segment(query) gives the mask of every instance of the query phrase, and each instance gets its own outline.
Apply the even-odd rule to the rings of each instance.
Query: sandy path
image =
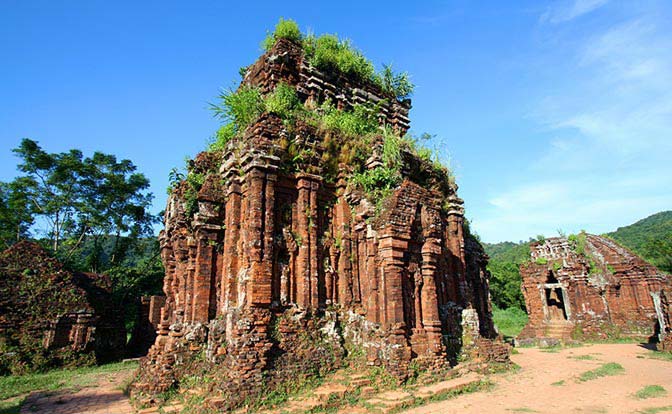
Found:
[[[561,350],[555,353],[545,352],[535,348],[518,348],[519,354],[512,356],[512,360],[521,367],[519,372],[496,375],[492,378],[496,384],[492,391],[464,395],[450,400],[431,404],[407,411],[412,414],[536,412],[545,413],[634,413],[646,408],[670,406],[670,410],[664,412],[672,412],[672,362],[646,358],[649,351],[635,344],[599,344]],[[608,362],[620,363],[626,369],[622,375],[604,377],[580,383],[576,379],[582,373]],[[661,385],[669,392],[666,396],[641,400],[632,395],[646,385]],[[595,359],[581,361],[575,356],[589,355]],[[551,385],[559,381],[564,381],[563,385]]]
[[[122,391],[122,385],[133,375],[133,370],[127,370],[103,374],[99,377],[97,383],[91,386],[87,386],[79,390],[63,390],[51,392],[33,392],[28,396],[21,409],[20,414],[33,414],[37,413],[54,414],[131,414],[135,412],[131,406],[128,398]]]

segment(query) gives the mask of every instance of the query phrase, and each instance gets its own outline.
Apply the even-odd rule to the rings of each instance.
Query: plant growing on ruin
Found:
[[[281,17],[275,27],[274,31],[268,33],[262,44],[263,49],[267,51],[271,49],[274,46],[278,39],[282,38],[297,42],[301,41],[303,37],[297,23],[291,19],[284,19]]]
[[[236,131],[235,126],[233,122],[229,122],[218,129],[213,140],[210,144],[208,148],[211,151],[223,151],[230,140],[235,137]]]
[[[264,110],[264,102],[261,94],[258,88],[253,87],[246,85],[242,85],[238,90],[234,91],[230,89],[222,92],[219,96],[221,104],[210,104],[211,108],[216,116],[225,121],[233,124],[233,128],[235,133],[241,132],[262,114]]]
[[[293,118],[295,114],[294,112],[301,104],[294,88],[281,81],[275,88],[264,100],[264,108],[267,112],[276,114],[283,119],[289,119]]]
[[[205,175],[201,173],[190,172],[186,177],[185,184],[184,198],[185,206],[185,211],[188,216],[192,216],[198,209],[198,193],[202,186],[205,180]]]
[[[304,41],[304,51],[306,56],[309,60],[310,64],[321,70],[328,71],[332,71],[336,70],[347,75],[356,77],[362,80],[371,80],[375,74],[375,69],[372,63],[358,50],[354,48],[349,40],[340,40],[336,35],[328,34],[317,37],[307,37]]]
[[[381,88],[387,92],[392,94],[399,99],[405,99],[410,97],[414,90],[414,86],[410,80],[410,76],[407,72],[397,73],[393,72],[392,65],[386,64],[388,65],[383,65],[383,70],[379,73],[375,75],[374,80]]]
[[[578,234],[572,234],[568,237],[568,241],[571,243],[574,250],[577,255],[584,256],[586,255],[586,235],[585,231],[582,231]]]
[[[413,93],[414,87],[407,72],[397,73],[393,72],[391,65],[384,65],[382,71],[377,73],[373,64],[364,56],[362,52],[356,49],[349,40],[339,39],[337,35],[331,34],[326,34],[319,36],[310,33],[305,37],[294,20],[280,18],[273,32],[268,33],[262,44],[264,50],[269,51],[279,39],[287,39],[302,45],[305,57],[312,66],[324,71],[337,71],[346,75],[355,77],[365,81],[371,81],[383,90],[399,99],[406,99]],[[245,75],[246,70],[241,70],[241,76]]]

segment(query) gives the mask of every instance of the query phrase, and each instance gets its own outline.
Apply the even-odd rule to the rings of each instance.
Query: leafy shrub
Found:
[[[186,216],[191,217],[198,209],[198,193],[202,186],[205,181],[205,175],[201,173],[190,172],[186,177],[186,187],[184,195],[185,207]]]
[[[643,399],[654,398],[662,397],[667,395],[667,392],[665,388],[659,385],[647,385],[635,393],[635,397],[639,399]]]
[[[568,237],[568,241],[571,243],[574,250],[577,255],[586,256],[586,235],[585,231],[581,231],[578,235],[576,234],[572,234]]]
[[[273,32],[267,35],[262,44],[263,49],[267,51],[271,49],[274,46],[278,39],[282,38],[298,42],[302,41],[302,35],[297,23],[293,20],[280,18]]]
[[[215,135],[214,139],[210,144],[208,150],[211,151],[220,151],[225,149],[226,145],[235,135],[235,126],[231,121],[218,129]]]
[[[401,155],[402,139],[394,134],[393,132],[386,128],[384,131],[383,138],[382,157],[383,161],[389,168],[401,169],[402,160]]]
[[[265,110],[271,113],[274,113],[284,119],[288,119],[293,117],[293,111],[300,106],[300,102],[297,96],[295,89],[285,83],[279,83],[271,94],[266,97],[264,101]]]

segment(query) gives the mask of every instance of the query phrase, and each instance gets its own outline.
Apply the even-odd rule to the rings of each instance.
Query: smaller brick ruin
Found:
[[[138,299],[138,309],[136,321],[131,337],[127,346],[128,352],[128,356],[134,357],[146,355],[150,347],[154,344],[161,319],[161,310],[164,305],[166,300],[165,296],[154,295],[152,296],[143,296]]]
[[[553,338],[561,340],[602,339],[629,337],[663,339],[669,326],[670,277],[609,238],[582,233],[576,236],[552,238],[531,243],[531,261],[520,266],[522,289],[529,317],[529,322],[519,336],[519,340],[534,338]]]
[[[31,369],[66,364],[105,362],[123,357],[126,339],[122,313],[112,304],[110,279],[103,275],[88,273],[70,272],[35,242],[21,241],[0,254],[0,371],[20,372]]]

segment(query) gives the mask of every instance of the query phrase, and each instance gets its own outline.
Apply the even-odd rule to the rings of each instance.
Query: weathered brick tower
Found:
[[[302,109],[320,115],[326,101],[343,114],[364,107],[372,108],[380,125],[388,127],[371,137],[348,137],[314,122],[285,118],[266,109],[222,149],[198,154],[189,171],[201,180],[190,188],[190,177],[175,187],[169,199],[160,239],[166,272],[164,288],[167,298],[156,342],[143,364],[135,392],[160,392],[179,383],[196,359],[213,371],[212,389],[220,393],[224,407],[235,405],[289,378],[322,373],[338,366],[345,357],[359,356],[370,365],[381,365],[401,380],[408,374],[410,362],[427,369],[445,368],[465,349],[507,359],[508,347],[485,339],[494,337],[488,287],[487,258],[478,242],[464,234],[463,204],[447,172],[407,145],[400,145],[397,183],[375,197],[355,184],[352,177],[385,165],[386,134],[403,135],[409,127],[410,100],[400,100],[372,82],[334,70],[322,71],[310,64],[300,43],[281,38],[247,70],[240,88],[254,88],[267,97],[281,85],[292,87]],[[347,150],[361,161],[348,161]]]
[[[652,337],[655,333],[662,339],[669,326],[669,313],[667,309],[670,281],[666,275],[634,254],[608,238],[582,233],[577,236],[553,238],[531,244],[531,262],[521,266],[522,288],[530,320],[518,339],[531,338],[581,339],[586,338],[606,339],[619,336]],[[664,289],[668,289],[667,296]]]

